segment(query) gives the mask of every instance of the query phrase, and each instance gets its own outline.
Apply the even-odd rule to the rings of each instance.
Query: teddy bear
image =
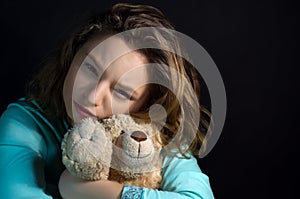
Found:
[[[162,147],[160,137],[160,131],[155,125],[135,120],[130,115],[118,114],[108,118],[100,120],[92,118],[84,118],[81,123],[76,125],[65,134],[61,145],[62,151],[62,160],[67,169],[72,175],[88,180],[110,180],[134,186],[141,186],[156,189],[160,189],[162,161],[161,153]]]

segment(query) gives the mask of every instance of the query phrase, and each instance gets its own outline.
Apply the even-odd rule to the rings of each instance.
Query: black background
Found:
[[[178,31],[185,33],[200,43],[209,53],[217,65],[224,81],[227,94],[227,113],[226,122],[220,139],[209,155],[200,160],[201,169],[208,175],[216,198],[295,198],[297,189],[296,182],[299,177],[299,163],[295,163],[299,156],[297,147],[300,130],[297,122],[298,114],[299,86],[297,81],[299,75],[298,37],[296,30],[299,25],[299,10],[293,1],[218,1],[214,0],[200,1],[186,1],[128,1],[134,3],[141,3],[153,5],[163,10],[175,25]],[[7,105],[20,97],[24,96],[24,85],[41,62],[48,55],[76,24],[77,20],[91,11],[98,12],[108,8],[118,1],[44,1],[29,1],[1,0],[0,15],[0,48],[1,72],[0,79],[1,93],[0,98],[1,106],[0,112],[4,111]]]

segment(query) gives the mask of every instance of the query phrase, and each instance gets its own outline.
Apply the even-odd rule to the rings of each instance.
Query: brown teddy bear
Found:
[[[82,123],[74,126],[65,136],[62,142],[62,149],[63,163],[72,175],[88,180],[110,180],[134,186],[141,186],[158,189],[160,188],[161,176],[161,171],[162,165],[160,132],[154,125],[146,123],[136,122],[130,115],[118,114],[100,121],[90,118],[85,118]]]

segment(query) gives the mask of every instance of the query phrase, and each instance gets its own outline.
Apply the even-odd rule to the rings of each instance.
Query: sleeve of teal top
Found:
[[[19,107],[15,106],[10,106],[3,114],[0,119],[0,195],[1,198],[10,198],[17,199],[21,198],[40,199],[46,199],[53,198],[45,193],[46,187],[44,172],[44,161],[43,157],[47,152],[46,145],[43,138],[39,132],[38,134],[38,127],[34,119]]]
[[[137,199],[193,199],[213,199],[214,197],[209,183],[209,179],[200,169],[195,158],[185,159],[186,158],[176,156],[171,160],[170,164],[163,169],[162,174],[162,186],[160,190],[149,189],[144,187],[138,187],[125,185],[122,194],[122,199],[136,198]],[[165,159],[164,163],[169,160]]]

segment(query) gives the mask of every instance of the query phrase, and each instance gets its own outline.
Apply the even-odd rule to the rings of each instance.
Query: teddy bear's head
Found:
[[[119,114],[121,115],[114,115],[110,118],[102,120],[102,121],[108,132],[114,132],[114,134],[119,136],[113,136],[112,142],[114,143],[113,148],[113,154],[111,162],[111,167],[119,171],[123,172],[122,176],[132,177],[136,177],[144,173],[149,172],[161,167],[160,163],[161,163],[159,154],[160,156],[161,147],[160,132],[155,125],[148,123],[144,123],[141,121],[136,122],[128,115]]]
[[[65,136],[62,143],[63,157],[63,162],[69,171],[74,175],[88,180],[107,179],[112,175],[112,168],[113,170],[113,175],[122,175],[122,179],[131,179],[139,177],[146,173],[161,169],[160,149],[161,151],[160,132],[154,125],[141,122],[141,121],[136,122],[133,118],[128,115],[120,114],[99,121],[89,118],[84,119],[81,124],[75,125]]]

